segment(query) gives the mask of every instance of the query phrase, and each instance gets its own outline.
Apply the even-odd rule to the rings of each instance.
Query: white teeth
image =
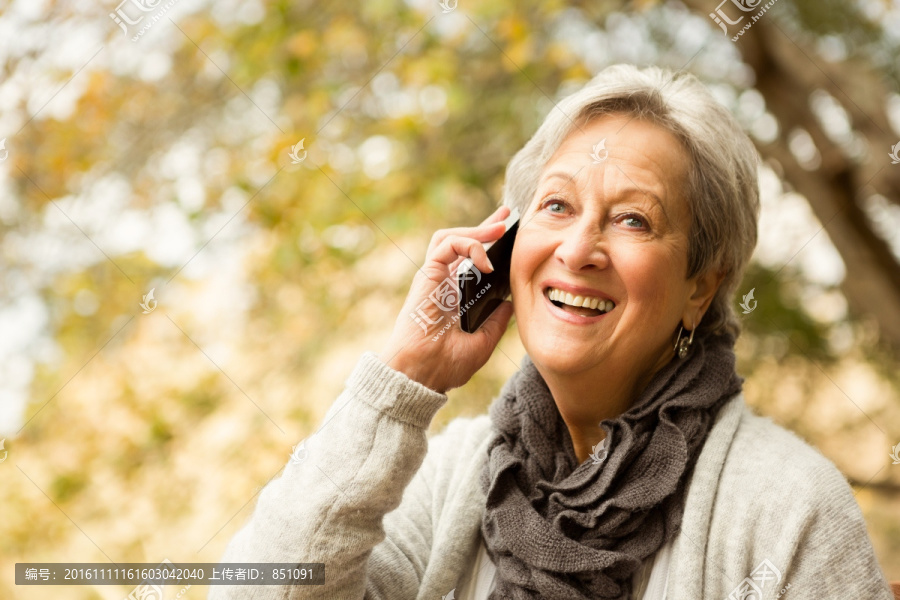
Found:
[[[548,295],[550,300],[560,302],[577,307],[586,307],[604,312],[608,312],[613,309],[615,305],[612,301],[589,297],[579,296],[574,296],[570,293],[565,292],[550,287]]]

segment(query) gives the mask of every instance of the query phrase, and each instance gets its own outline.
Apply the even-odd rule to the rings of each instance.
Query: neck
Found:
[[[616,367],[606,362],[595,369],[578,374],[552,372],[535,364],[546,383],[569,431],[575,455],[579,463],[583,463],[590,455],[593,447],[605,439],[606,433],[600,426],[601,421],[616,418],[628,410],[656,372],[668,362],[669,358],[660,361],[649,369],[635,369],[635,365]],[[643,376],[629,377],[620,374],[642,372]]]

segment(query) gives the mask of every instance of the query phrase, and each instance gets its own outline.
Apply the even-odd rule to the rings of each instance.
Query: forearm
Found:
[[[305,442],[307,457],[297,464],[288,463],[281,477],[272,481],[262,492],[250,521],[228,545],[221,562],[324,562],[326,571],[325,586],[292,586],[286,596],[290,598],[363,598],[366,581],[366,564],[373,548],[384,539],[383,516],[398,507],[405,489],[421,465],[428,448],[426,431],[435,413],[446,401],[446,396],[428,389],[386,366],[374,354],[365,353],[348,379],[346,388],[329,410],[319,431]],[[285,590],[276,586],[249,588],[213,585],[208,598],[283,598]]]

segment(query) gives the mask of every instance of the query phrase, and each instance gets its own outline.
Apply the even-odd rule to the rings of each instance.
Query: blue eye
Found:
[[[636,227],[630,227],[633,228],[639,228],[644,227],[645,223],[644,223],[643,219],[635,215],[628,215],[622,220],[625,222],[637,222],[639,225]]]
[[[565,205],[563,201],[557,200],[549,200],[544,203],[544,208],[555,206],[560,207],[561,211],[557,210],[552,210],[549,212],[554,212],[559,213],[565,210]]]

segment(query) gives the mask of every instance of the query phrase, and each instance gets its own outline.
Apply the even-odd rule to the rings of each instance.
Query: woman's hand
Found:
[[[472,334],[462,331],[459,325],[459,296],[456,271],[460,263],[468,257],[481,272],[491,272],[493,268],[481,243],[499,239],[505,231],[503,220],[511,213],[508,207],[502,206],[477,227],[444,229],[436,231],[429,244],[424,265],[416,273],[408,295],[386,346],[379,355],[380,359],[392,368],[405,374],[412,379],[440,393],[463,385],[486,363],[506,329],[513,311],[510,301],[504,301],[481,327]],[[444,310],[429,298],[433,291],[446,284],[448,277],[453,284],[453,310]]]

